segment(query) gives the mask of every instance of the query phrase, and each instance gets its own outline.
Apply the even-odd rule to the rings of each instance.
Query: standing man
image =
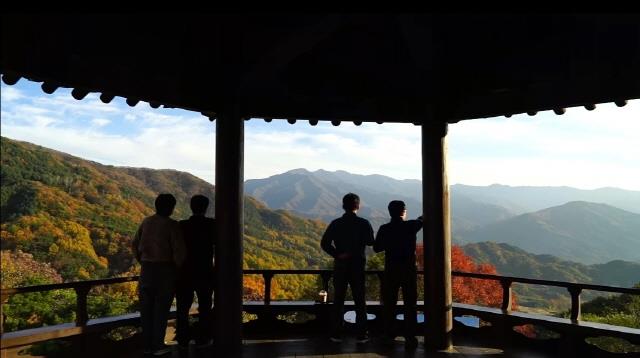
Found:
[[[415,336],[417,321],[416,303],[417,299],[417,285],[416,248],[417,233],[423,226],[422,216],[415,220],[406,220],[407,214],[405,202],[397,200],[389,202],[388,208],[391,219],[389,223],[382,225],[377,232],[374,248],[375,252],[385,251],[385,265],[383,286],[383,314],[385,331],[387,339],[391,341],[395,338],[395,333],[392,333],[395,320],[395,309],[398,291],[401,287],[404,304],[404,334],[406,347],[412,349],[417,346],[417,340]]]
[[[211,316],[214,273],[213,257],[216,240],[215,219],[204,216],[209,204],[209,199],[202,195],[196,195],[191,198],[190,205],[193,214],[189,219],[180,221],[180,225],[187,250],[187,258],[180,271],[177,287],[177,339],[179,347],[183,350],[187,349],[191,338],[189,327],[189,310],[193,302],[194,292],[197,296],[199,317],[196,343],[199,347],[211,344],[212,330]]]
[[[356,309],[357,342],[363,343],[369,340],[366,329],[367,317],[365,303],[365,265],[366,261],[365,246],[374,244],[373,230],[369,221],[356,215],[360,207],[360,199],[356,194],[348,193],[343,198],[343,208],[345,212],[342,217],[332,221],[326,230],[321,241],[321,248],[334,258],[334,268],[333,279],[335,291],[334,300],[334,310],[331,340],[339,343],[342,339],[342,330],[344,303],[347,285],[350,286]]]
[[[169,311],[174,295],[178,268],[182,265],[185,257],[185,248],[178,222],[170,218],[176,204],[176,198],[170,194],[159,194],[155,201],[156,213],[144,219],[136,232],[132,245],[133,252],[136,258],[141,264],[141,271],[138,288],[139,292],[140,310],[144,348],[144,353],[159,356],[171,352],[170,347],[165,345],[164,340]]]

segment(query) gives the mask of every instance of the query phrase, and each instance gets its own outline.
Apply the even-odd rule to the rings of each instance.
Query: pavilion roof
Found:
[[[375,14],[197,15],[3,15],[2,19],[2,42],[1,69],[5,83],[11,83],[21,77],[43,82],[43,90],[50,93],[58,87],[71,87],[75,98],[82,98],[88,92],[101,92],[104,102],[121,95],[133,106],[139,101],[197,111],[212,117],[221,112],[232,111],[244,117],[420,123],[444,120],[454,122],[461,120],[548,110],[579,106],[591,108],[596,104],[640,98],[640,14],[527,15],[413,14],[379,15]]]

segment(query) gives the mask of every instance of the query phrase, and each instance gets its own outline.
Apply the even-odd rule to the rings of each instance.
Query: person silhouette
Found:
[[[170,218],[176,205],[176,198],[170,194],[159,194],[155,200],[156,213],[144,219],[135,234],[132,244],[133,253],[141,266],[138,288],[143,341],[145,354],[163,355],[171,351],[170,347],[165,345],[164,340],[170,307],[174,296],[177,271],[184,261],[185,255],[185,248],[178,222]]]
[[[415,336],[417,321],[416,303],[417,299],[417,285],[416,248],[417,233],[423,226],[422,216],[414,220],[406,220],[407,214],[406,206],[403,201],[395,200],[388,203],[388,210],[391,218],[390,222],[381,226],[377,233],[374,248],[375,253],[385,251],[385,266],[383,278],[383,318],[386,339],[392,341],[395,337],[394,328],[396,307],[399,289],[402,288],[402,292],[404,304],[404,334],[406,347],[414,349],[417,345],[417,340]]]
[[[199,314],[198,331],[196,338],[196,345],[203,346],[211,344],[212,330],[211,314],[214,277],[214,265],[213,260],[216,241],[216,220],[205,216],[209,203],[209,199],[202,195],[196,195],[191,198],[190,205],[193,214],[189,219],[180,221],[180,226],[187,250],[186,259],[179,273],[176,296],[177,306],[177,320],[176,335],[179,347],[183,349],[187,349],[191,338],[189,326],[189,311],[192,305],[195,293],[198,299],[198,310]]]
[[[334,308],[330,339],[335,342],[340,342],[342,338],[342,332],[344,303],[347,287],[350,286],[356,309],[356,319],[357,341],[363,343],[369,340],[366,329],[365,282],[365,266],[366,262],[365,247],[374,244],[373,230],[368,220],[357,216],[357,212],[360,207],[360,199],[356,194],[348,193],[343,198],[343,208],[345,212],[341,217],[332,221],[327,228],[321,240],[321,248],[334,258],[334,265],[333,280],[335,292],[334,297]]]

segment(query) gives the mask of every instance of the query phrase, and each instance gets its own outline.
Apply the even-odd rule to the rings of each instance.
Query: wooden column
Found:
[[[244,119],[232,113],[222,113],[217,117],[216,128],[215,217],[216,215],[218,241],[215,253],[215,260],[217,271],[216,289],[214,299],[215,321],[215,343],[216,347],[224,351],[235,351],[240,349],[242,344],[242,333],[243,253],[243,179]]]
[[[447,174],[446,156],[447,148],[446,141],[447,123],[423,123],[422,128],[422,173],[424,229],[424,247],[425,327],[425,347],[429,350],[445,350],[450,348],[452,344],[452,304],[451,281],[451,247],[449,190]]]

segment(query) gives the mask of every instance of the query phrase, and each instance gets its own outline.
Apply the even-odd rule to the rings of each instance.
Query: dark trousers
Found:
[[[138,285],[142,331],[145,351],[153,351],[161,348],[164,344],[164,340],[169,312],[175,291],[176,269],[174,263],[164,263],[142,262],[141,272]]]
[[[344,318],[344,303],[348,284],[350,286],[355,305],[356,319],[356,329],[359,335],[366,333],[366,325],[367,319],[365,301],[365,276],[364,272],[365,266],[365,260],[356,259],[358,260],[335,260],[334,265],[333,281],[335,290],[334,301],[334,310],[332,326],[333,335],[340,335]]]
[[[405,337],[414,336],[417,324],[417,314],[416,310],[417,292],[417,274],[416,267],[414,263],[408,264],[386,264],[385,267],[383,287],[383,315],[385,332],[388,336],[395,337],[395,311],[399,289],[402,288],[402,292],[404,304],[404,330],[403,334]]]
[[[195,291],[198,299],[198,311],[199,315],[198,326],[198,332],[196,339],[196,343],[206,343],[212,336],[212,306],[213,280],[211,276],[201,277],[187,278],[179,280],[176,294],[177,308],[177,323],[176,332],[177,340],[180,345],[188,345],[191,338],[189,326],[189,311],[192,305]]]

